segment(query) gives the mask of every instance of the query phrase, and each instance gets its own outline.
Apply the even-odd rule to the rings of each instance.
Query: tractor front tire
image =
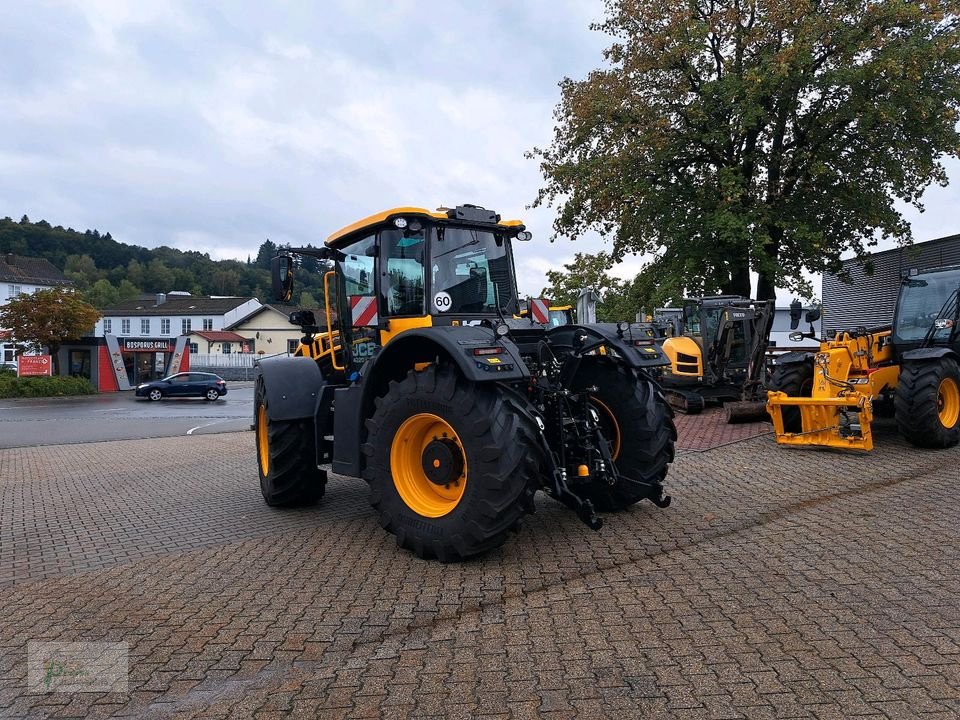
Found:
[[[285,507],[311,505],[324,495],[327,478],[326,472],[316,466],[315,436],[312,420],[275,421],[270,419],[268,403],[263,381],[257,383],[255,398],[255,432],[261,493],[269,506]]]
[[[895,416],[901,434],[913,445],[925,448],[947,448],[956,445],[960,439],[960,369],[956,360],[944,357],[926,361],[909,361],[903,362],[895,394]]]
[[[769,390],[783,392],[790,397],[811,397],[814,373],[812,362],[796,362],[775,366],[768,388]],[[795,406],[781,406],[780,408],[785,432],[797,433],[802,431],[802,421],[800,409]]]
[[[397,544],[423,558],[436,558],[445,562],[469,558],[502,545],[524,515],[533,509],[533,497],[539,485],[540,457],[535,424],[512,406],[500,388],[493,383],[477,384],[466,380],[453,367],[432,365],[421,371],[412,371],[400,382],[392,381],[385,395],[377,399],[375,413],[367,422],[364,477],[370,486],[370,502],[379,514],[380,525],[396,536]]]
[[[604,359],[585,358],[576,376],[577,389],[597,388],[589,392],[590,401],[599,416],[601,429],[611,446],[611,454],[622,479],[612,485],[599,480],[577,485],[574,492],[591,501],[597,510],[606,512],[623,510],[649,496],[649,484],[662,482],[674,457],[677,434],[673,419],[673,411],[653,382],[620,363]]]

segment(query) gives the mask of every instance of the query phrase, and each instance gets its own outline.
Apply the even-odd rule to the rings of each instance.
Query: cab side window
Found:
[[[425,234],[423,230],[416,231],[404,230],[390,230],[381,232],[380,238],[386,267],[383,276],[383,292],[387,313],[392,316],[421,316],[425,314],[424,305],[424,279],[425,275],[424,258]]]
[[[371,236],[342,249],[346,257],[341,263],[344,291],[347,296],[372,296],[375,291],[376,249],[376,241],[375,236]]]

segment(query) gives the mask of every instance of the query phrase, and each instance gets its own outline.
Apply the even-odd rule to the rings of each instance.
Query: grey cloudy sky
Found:
[[[521,293],[538,293],[546,270],[572,258],[574,250],[597,251],[602,240],[550,243],[551,209],[525,210],[542,182],[535,162],[524,158],[524,151],[550,142],[561,77],[581,78],[600,63],[605,39],[587,27],[602,16],[601,0],[524,0],[455,3],[400,0],[389,2],[127,2],[86,0],[76,3],[3,3],[0,15],[0,214],[110,232],[119,241],[151,247],[162,244],[209,253],[215,258],[247,258],[267,236],[276,242],[316,243],[332,231],[378,209],[409,204],[433,207],[473,201],[526,221],[536,240],[521,247],[518,268]],[[928,191],[925,215],[906,210],[918,241],[958,232],[956,186]],[[629,277],[640,268],[641,259],[631,258],[617,272]],[[951,178],[960,178],[960,165],[951,163]]]

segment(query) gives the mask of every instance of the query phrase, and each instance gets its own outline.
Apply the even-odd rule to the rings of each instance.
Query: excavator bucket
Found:
[[[856,392],[836,397],[824,398],[792,397],[783,392],[768,391],[767,409],[773,422],[777,443],[787,445],[806,445],[870,451],[873,446],[871,426],[873,416],[871,397]],[[793,431],[786,431],[783,410],[788,407],[799,409],[800,429],[796,429],[795,420]]]

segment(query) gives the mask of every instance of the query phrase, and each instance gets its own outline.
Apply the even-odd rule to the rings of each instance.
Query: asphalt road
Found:
[[[106,394],[77,398],[24,399],[0,400],[0,448],[4,448],[166,437],[240,431],[249,429],[252,419],[253,383],[228,383],[229,394],[214,402],[191,398],[166,399],[156,402],[136,399],[131,392]]]

